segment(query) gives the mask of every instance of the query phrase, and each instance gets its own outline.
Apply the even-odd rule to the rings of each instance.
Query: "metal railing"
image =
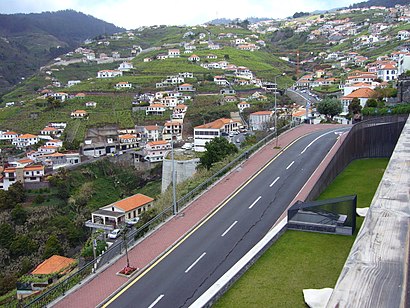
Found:
[[[103,266],[108,264],[125,250],[125,244],[123,240],[111,246],[102,254],[86,264],[70,275],[48,289],[36,298],[24,304],[24,307],[43,307],[60,297],[65,295],[68,290],[81,283],[83,279],[87,278],[91,274]],[[249,158],[250,155],[276,137],[290,128],[290,124],[283,127],[276,132],[271,133],[237,157],[224,167],[179,199],[177,201],[177,208],[180,209],[187,207],[188,203],[201,193],[225,174],[241,162]],[[129,231],[126,236],[127,247],[131,246],[145,234],[173,215],[173,206],[171,205],[158,214],[139,228]]]

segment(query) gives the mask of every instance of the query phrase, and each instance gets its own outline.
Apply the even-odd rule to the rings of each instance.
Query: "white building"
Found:
[[[198,152],[205,152],[205,144],[215,138],[223,136],[223,134],[228,134],[239,129],[240,123],[235,121],[231,119],[222,118],[212,122],[201,125],[194,128],[194,150]]]
[[[274,113],[273,111],[259,111],[251,114],[250,115],[249,121],[250,129],[253,130],[264,130],[268,129],[272,127],[272,120]]]
[[[119,70],[102,70],[97,72],[97,78],[113,78],[119,76],[123,76],[123,72]]]
[[[147,143],[145,147],[146,154],[144,157],[144,159],[152,163],[153,162],[161,162],[171,149],[171,145],[168,141],[162,140],[158,140],[160,141],[152,141]]]

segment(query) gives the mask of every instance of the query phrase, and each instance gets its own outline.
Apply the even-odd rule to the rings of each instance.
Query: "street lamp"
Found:
[[[274,98],[274,112],[275,114],[274,119],[275,137],[275,147],[278,147],[278,140],[277,123],[277,92],[278,88],[277,83],[277,77],[283,76],[286,74],[284,73],[280,74],[282,75],[278,75],[274,76],[275,87]]]
[[[172,169],[172,184],[173,202],[173,215],[176,215],[178,211],[177,209],[176,200],[176,195],[175,170],[174,150],[173,133],[174,128],[172,120],[172,114],[171,117],[171,123],[170,121],[171,129],[171,151]]]

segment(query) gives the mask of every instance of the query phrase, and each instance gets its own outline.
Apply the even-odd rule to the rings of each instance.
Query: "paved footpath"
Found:
[[[269,161],[283,149],[299,137],[311,132],[323,130],[330,128],[347,127],[343,125],[307,125],[303,124],[284,133],[278,137],[278,148],[274,148],[276,140],[271,141],[239,166],[225,176],[195,200],[179,214],[168,221],[140,242],[129,251],[129,258],[131,266],[143,269],[154,262],[164,252],[181,238],[225,200]],[[97,273],[89,280],[73,290],[55,304],[54,307],[80,307],[84,308],[95,307],[128,281],[128,278],[115,275],[127,264],[124,255],[102,271]]]

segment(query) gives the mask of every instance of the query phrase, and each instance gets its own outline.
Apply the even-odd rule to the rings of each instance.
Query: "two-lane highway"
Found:
[[[313,133],[296,141],[268,164],[252,178],[217,210],[155,263],[137,277],[121,291],[103,306],[111,307],[187,307],[191,304],[255,245],[269,230],[278,219],[306,182],[337,140],[342,129]]]

